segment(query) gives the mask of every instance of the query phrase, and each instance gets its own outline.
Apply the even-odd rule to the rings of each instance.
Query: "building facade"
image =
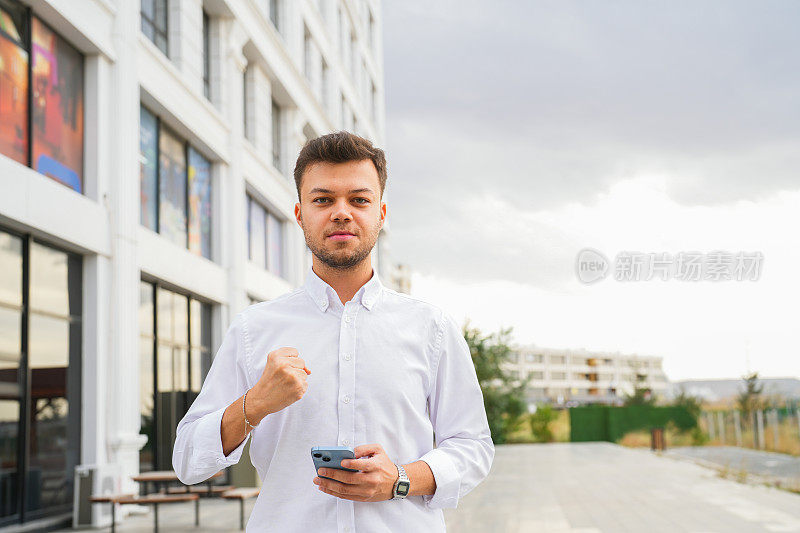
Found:
[[[292,173],[295,156],[306,139],[340,129],[353,131],[384,147],[384,99],[380,3],[375,0],[0,0],[0,527],[28,524],[43,528],[72,516],[74,471],[77,465],[113,466],[115,490],[137,492],[130,476],[146,470],[171,469],[171,449],[176,425],[196,395],[232,317],[249,304],[281,295],[302,283],[312,260],[293,214],[296,192]],[[387,224],[373,253],[373,265],[389,286],[398,275],[387,245]]]
[[[669,383],[663,370],[661,357],[632,355],[604,352],[591,352],[584,350],[568,350],[552,349],[532,346],[514,348],[505,367],[518,382],[528,379],[526,398],[529,405],[548,403],[557,405],[598,403],[619,404],[637,388],[649,389],[653,395],[663,397],[668,393]]]

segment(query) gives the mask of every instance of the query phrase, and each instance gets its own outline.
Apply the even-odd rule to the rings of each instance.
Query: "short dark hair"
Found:
[[[367,139],[346,131],[339,131],[308,140],[299,153],[294,170],[294,175],[299,201],[302,179],[303,175],[309,166],[320,162],[335,163],[343,163],[351,161],[371,160],[378,174],[381,198],[384,191],[387,177],[386,161],[384,151],[376,147]]]

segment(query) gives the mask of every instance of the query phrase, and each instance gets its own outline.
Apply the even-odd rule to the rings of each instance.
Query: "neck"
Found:
[[[370,280],[373,274],[373,269],[371,263],[371,257],[367,256],[364,261],[352,268],[347,270],[341,270],[333,268],[321,262],[315,257],[313,257],[312,269],[317,276],[324,281],[334,289],[343,305],[352,299],[359,289]]]

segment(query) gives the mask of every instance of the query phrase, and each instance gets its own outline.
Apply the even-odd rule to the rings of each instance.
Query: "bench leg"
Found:
[[[154,533],[158,533],[158,503],[154,503]]]
[[[199,504],[200,502],[199,497],[195,501],[195,525],[198,526],[200,525],[200,519]]]
[[[244,530],[244,499],[240,499],[240,530]]]
[[[116,504],[113,500],[111,503],[111,518],[112,522],[111,527],[111,533],[115,533],[115,521],[116,523],[115,516],[115,512]]]

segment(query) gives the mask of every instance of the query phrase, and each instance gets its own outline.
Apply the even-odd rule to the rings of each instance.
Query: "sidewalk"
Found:
[[[458,509],[445,512],[449,533],[507,532],[520,533],[668,533],[720,533],[800,532],[800,495],[762,486],[750,486],[719,478],[714,471],[692,463],[657,455],[646,449],[631,449],[608,443],[558,443],[550,444],[498,446],[492,472],[486,480],[460,502]]]
[[[718,533],[800,532],[800,495],[762,486],[746,485],[718,477],[714,471],[682,459],[657,455],[645,449],[631,449],[608,443],[557,443],[547,444],[498,446],[492,471],[485,481],[460,501],[458,509],[444,511],[449,533]],[[238,503],[213,500],[201,503],[201,528],[193,528],[194,510],[192,503],[163,506],[158,512],[162,532],[238,532]],[[143,533],[152,530],[152,514],[130,518],[116,530],[122,533]],[[248,517],[253,505],[252,500],[245,506]]]
[[[666,450],[668,455],[694,460],[702,464],[709,464],[734,471],[743,471],[753,475],[762,476],[774,480],[779,480],[786,484],[800,485],[800,458],[791,455],[730,446],[699,446],[695,447],[678,447]]]

